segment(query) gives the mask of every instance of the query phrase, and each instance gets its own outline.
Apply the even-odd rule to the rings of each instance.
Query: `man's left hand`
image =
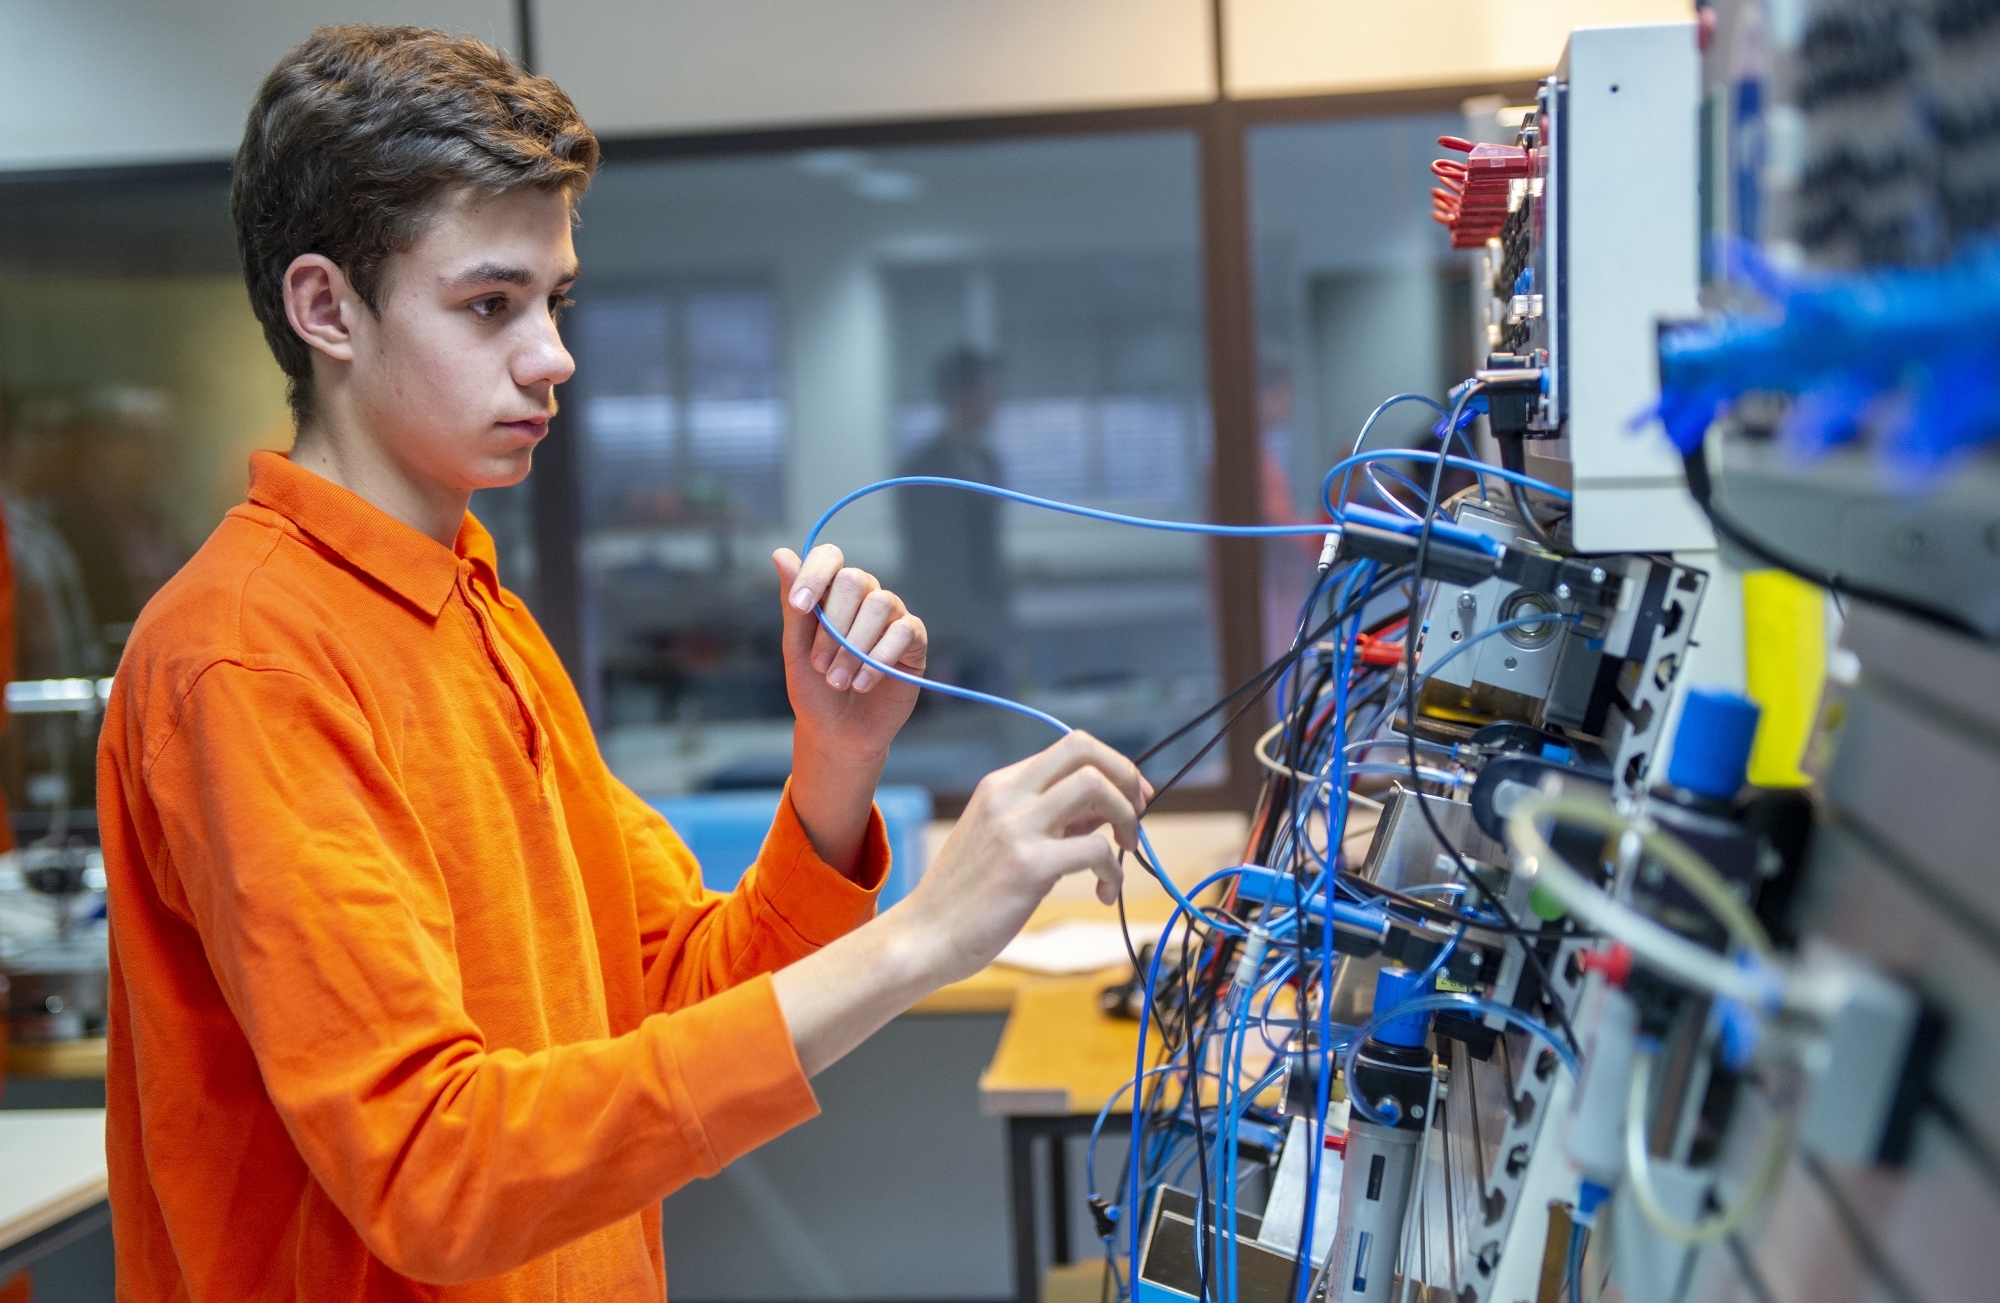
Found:
[[[823,601],[827,622],[876,661],[921,676],[928,658],[925,624],[869,572],[846,565],[839,547],[822,543],[803,561],[791,549],[779,549],[773,557],[786,593],[784,647],[788,690],[799,727],[809,730],[820,744],[861,757],[883,755],[915,705],[919,688],[875,671],[839,645],[814,616]]]

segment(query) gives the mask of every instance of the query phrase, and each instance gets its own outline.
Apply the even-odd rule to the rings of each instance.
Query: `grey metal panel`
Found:
[[[1930,624],[1858,602],[1851,606],[1841,642],[1860,658],[1865,681],[1886,683],[1933,702],[1967,726],[1988,729],[2000,736],[2000,658],[1990,646]]]
[[[1901,1170],[1825,1167],[1826,1187],[1795,1158],[1755,1233],[1745,1237],[1747,1252],[1774,1303],[1842,1303],[1883,1300],[1887,1303],[1965,1303],[1993,1299],[2000,1271],[2000,1199],[1944,1127],[1931,1122],[1921,1130],[1911,1165]],[[1728,1299],[1755,1300],[1725,1249],[1709,1252],[1689,1297],[1715,1303]],[[1865,1237],[1866,1251],[1856,1247],[1851,1231]]]
[[[1937,1080],[1939,1091],[1957,1107],[1967,1122],[1993,1142],[2000,1141],[2000,1093],[1991,1088],[2000,1078],[2000,948],[1948,908],[1950,903],[1885,863],[1857,836],[1832,827],[1820,831],[1814,870],[1801,917],[1812,933],[1873,961],[1884,970],[1911,980],[1950,1018],[1950,1033]]]
[[[1846,696],[1846,717],[1825,789],[1849,820],[1860,825],[1992,927],[2000,927],[2000,773],[2000,752],[1878,693],[1865,683]]]
[[[1827,1169],[1832,1181],[1863,1220],[1882,1255],[1920,1298],[1942,1303],[1993,1298],[2000,1289],[2000,1195],[1984,1181],[1958,1141],[1938,1123],[1928,1123],[1920,1130],[1916,1150],[1907,1168]]]
[[[1816,1184],[1795,1161],[1774,1196],[1759,1233],[1745,1244],[1750,1259],[1773,1303],[1900,1303],[1882,1291],[1840,1229],[1834,1213]],[[1744,1287],[1725,1250],[1709,1252],[1704,1277],[1729,1289],[1730,1293],[1693,1291],[1691,1297],[1708,1301],[1731,1298],[1757,1303],[1757,1294]]]
[[[1947,610],[1990,637],[2000,634],[2000,521],[1994,506],[2000,499],[2000,453],[1982,452],[1929,492],[1905,495],[1885,486],[1879,462],[1859,441],[1805,466],[1771,442],[1734,437],[1723,441],[1715,488],[1717,503],[1773,549],[1830,567],[1854,583],[1885,590]]]

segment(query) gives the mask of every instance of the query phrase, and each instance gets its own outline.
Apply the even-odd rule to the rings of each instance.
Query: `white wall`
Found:
[[[339,22],[411,23],[470,33],[511,51],[515,40],[512,0],[59,0],[0,0],[0,169],[57,168],[224,158],[235,152],[255,89],[280,57],[318,25]]]
[[[540,0],[536,46],[541,69],[565,87],[600,134],[647,134],[738,127],[1085,108],[1198,101],[1214,96],[1209,0]]]
[[[1552,72],[1569,31],[1575,26],[1690,19],[1691,0],[1394,0],[1372,4],[1346,0],[1225,0],[1225,71],[1232,95],[1247,97],[1349,92],[1411,87],[1467,85],[1538,78]]]
[[[533,0],[537,64],[570,92],[596,130],[612,136],[1199,102],[1215,95],[1211,0]],[[344,21],[407,22],[470,32],[512,51],[516,38],[513,0],[0,0],[0,170],[223,158],[233,152],[253,90],[278,57],[320,23]],[[1231,94],[1265,96],[1521,80],[1550,72],[1572,25],[1687,18],[1688,0],[1480,0],[1224,0],[1225,51]]]

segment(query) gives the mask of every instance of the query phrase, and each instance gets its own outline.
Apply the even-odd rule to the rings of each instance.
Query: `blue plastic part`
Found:
[[[1419,974],[1403,967],[1384,967],[1378,974],[1373,1003],[1373,1015],[1379,1017],[1390,1012],[1399,1004],[1413,995],[1428,994],[1428,990],[1419,988]],[[1427,1041],[1431,1014],[1419,1012],[1385,1022],[1374,1031],[1372,1039],[1388,1044],[1412,1048],[1422,1047]]]
[[[1612,1192],[1608,1187],[1593,1181],[1585,1180],[1580,1183],[1579,1195],[1576,1206],[1574,1219],[1579,1223],[1587,1226],[1593,1224],[1596,1212],[1611,1196]]]
[[[1534,267],[1527,267],[1517,277],[1513,287],[1513,292],[1518,295],[1531,293],[1534,285]]]
[[[1719,1044],[1725,1064],[1732,1072],[1741,1074],[1750,1068],[1761,1034],[1761,1024],[1756,1014],[1741,1002],[1731,999],[1725,999],[1717,1002],[1716,1014],[1719,1030]]]
[[[668,820],[700,863],[704,885],[712,891],[731,892],[756,859],[777,812],[782,788],[740,792],[697,793],[686,796],[649,798],[648,803]],[[928,790],[911,786],[885,786],[877,789],[876,804],[882,814],[891,853],[891,867],[878,902],[884,910],[907,896],[924,872],[924,826],[931,820],[934,808]]]
[[[1448,520],[1436,519],[1429,524],[1432,544],[1450,544],[1476,551],[1497,559],[1505,554],[1505,545],[1495,539]],[[1345,522],[1364,524],[1414,537],[1423,532],[1423,521],[1350,503],[1344,510]]]
[[[1254,903],[1269,903],[1281,909],[1294,909],[1298,902],[1298,889],[1292,877],[1258,865],[1244,865],[1234,871],[1238,885],[1238,899]],[[1381,933],[1388,926],[1388,915],[1383,909],[1335,899],[1332,909],[1335,923],[1371,933]],[[1324,919],[1327,913],[1326,897],[1324,891],[1307,895],[1305,912],[1312,917]],[[1289,929],[1280,929],[1281,935]]]
[[[1544,743],[1540,752],[1544,758],[1560,764],[1569,764],[1573,759],[1574,753],[1572,748],[1554,743]]]
[[[1291,876],[1277,873],[1261,865],[1243,865],[1237,873],[1238,899],[1259,903],[1273,903],[1282,909],[1296,906],[1298,893],[1296,884]]]
[[[1957,464],[1974,448],[2000,435],[2000,243],[1982,241],[1943,267],[1877,269],[1859,273],[1793,275],[1772,267],[1752,245],[1726,242],[1718,259],[1729,277],[1762,293],[1772,304],[1768,313],[1726,313],[1662,331],[1659,350],[1661,396],[1654,414],[1683,455],[1697,450],[1711,421],[1745,392],[1784,392],[1797,398],[1780,429],[1780,441],[1792,452],[1809,456],[1865,435],[1894,483],[1917,488]]]
[[[1667,776],[1669,783],[1713,800],[1732,800],[1743,785],[1760,714],[1758,705],[1741,695],[1721,689],[1696,687],[1686,693]]]

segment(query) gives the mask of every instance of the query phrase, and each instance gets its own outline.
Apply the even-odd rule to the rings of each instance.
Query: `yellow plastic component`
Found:
[[[1744,573],[1742,580],[1747,694],[1762,710],[1748,766],[1748,783],[1763,788],[1801,787],[1811,781],[1800,765],[1816,718],[1827,668],[1825,591],[1783,571],[1773,569]]]

